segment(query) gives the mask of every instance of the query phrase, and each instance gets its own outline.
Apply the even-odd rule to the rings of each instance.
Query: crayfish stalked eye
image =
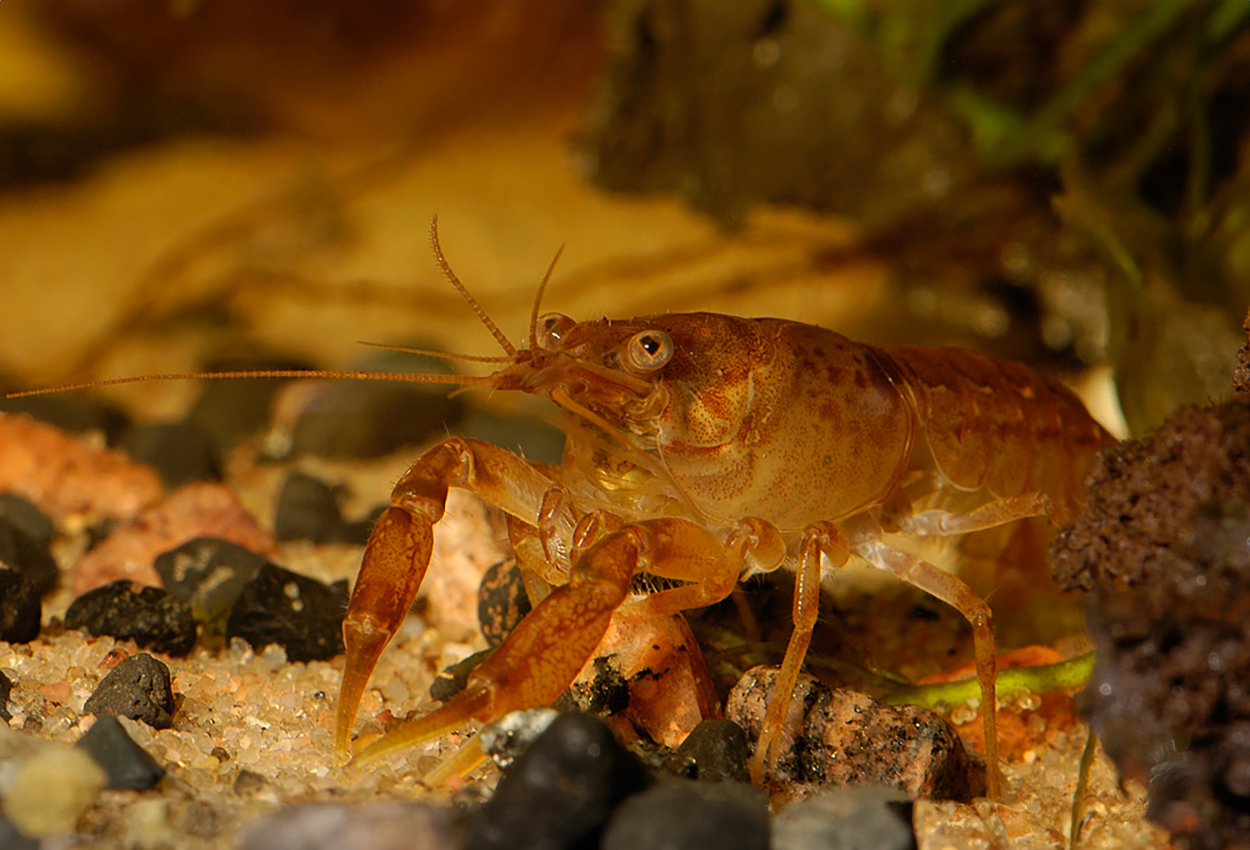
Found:
[[[540,347],[546,349],[554,349],[558,347],[564,336],[576,323],[573,319],[560,313],[553,312],[545,314],[538,319],[537,328],[537,342]]]
[[[667,333],[657,330],[645,330],[632,336],[626,345],[624,363],[627,370],[639,374],[648,374],[666,365],[672,358],[674,351],[673,342]]]

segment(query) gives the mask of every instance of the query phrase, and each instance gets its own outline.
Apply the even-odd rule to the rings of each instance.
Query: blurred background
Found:
[[[543,305],[579,318],[699,310],[800,318],[873,343],[959,344],[1010,356],[1073,380],[1094,374],[1133,434],[1151,429],[1177,404],[1224,398],[1250,295],[1250,7],[1240,0],[601,0],[597,2],[498,0],[267,0],[10,0],[0,4],[0,376],[9,389],[132,375],[273,362],[347,369],[375,361],[360,340],[498,355],[494,342],[434,265],[427,234],[436,213],[448,261],[507,335],[522,340],[538,283],[560,245],[566,246]],[[155,418],[178,416],[199,389],[186,383],[117,388],[115,403]]]

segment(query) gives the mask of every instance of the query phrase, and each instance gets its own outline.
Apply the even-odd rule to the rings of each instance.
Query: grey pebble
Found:
[[[165,774],[165,769],[141,746],[131,738],[121,722],[114,716],[97,717],[96,723],[74,744],[88,753],[105,771],[108,777],[107,788],[113,790],[146,790],[154,786]]]
[[[664,776],[655,786],[627,798],[614,811],[603,835],[601,850],[685,850],[689,848],[715,848],[719,850],[770,850],[770,820],[768,795],[761,789],[742,782],[701,782]]]
[[[171,685],[170,672],[168,666],[145,652],[124,659],[102,680],[84,706],[84,712],[99,716],[118,715],[140,720],[157,729],[170,728],[175,707]]]
[[[834,791],[793,803],[783,810],[774,820],[772,850],[914,850],[916,844],[912,823],[912,804],[906,796],[892,789],[878,788],[858,788]]]

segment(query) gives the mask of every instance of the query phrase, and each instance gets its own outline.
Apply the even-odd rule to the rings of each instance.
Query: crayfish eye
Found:
[[[624,364],[628,370],[642,374],[653,372],[667,364],[673,356],[674,348],[671,338],[665,332],[657,330],[646,330],[635,334],[628,342],[625,351],[626,355]]]
[[[576,323],[573,319],[563,314],[553,312],[545,314],[539,318],[537,325],[537,341],[540,348],[547,349],[556,349],[564,336]]]

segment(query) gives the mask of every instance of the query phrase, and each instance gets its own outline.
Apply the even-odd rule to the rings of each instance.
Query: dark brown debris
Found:
[[[1250,844],[1250,604],[1250,404],[1240,399],[1217,407],[1180,409],[1149,439],[1127,442],[1102,457],[1092,477],[1086,510],[1055,542],[1052,566],[1060,585],[1092,589],[1087,618],[1097,646],[1098,664],[1083,696],[1083,708],[1106,749],[1124,774],[1151,779],[1150,817],[1171,830],[1178,846],[1192,849]]]

